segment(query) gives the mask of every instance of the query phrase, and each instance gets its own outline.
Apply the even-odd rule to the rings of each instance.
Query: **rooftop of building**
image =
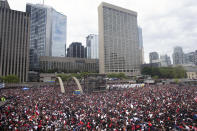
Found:
[[[7,0],[0,0],[0,7],[6,8],[10,9],[10,8],[9,4]]]
[[[197,66],[184,66],[183,68],[188,72],[197,72]]]
[[[35,7],[46,8],[53,8],[50,6],[42,4],[37,4],[39,3],[36,4],[28,3],[25,5],[37,6]]]
[[[69,61],[78,61],[79,60],[90,61],[95,62],[93,61],[98,61],[98,59],[94,59],[84,58],[68,57],[60,57],[46,56],[41,56],[40,59],[40,61],[62,61],[60,62]]]
[[[133,15],[137,16],[137,12],[131,10],[121,7],[114,5],[104,2],[102,2],[99,6],[99,7],[103,7],[103,6],[115,9],[125,12],[126,12]]]
[[[42,4],[37,4],[39,3],[36,4],[28,3],[25,5],[37,6],[35,7],[42,8],[50,9],[54,10],[58,13],[66,17],[68,16],[65,15],[61,12],[56,11],[53,7],[52,7],[48,5]]]

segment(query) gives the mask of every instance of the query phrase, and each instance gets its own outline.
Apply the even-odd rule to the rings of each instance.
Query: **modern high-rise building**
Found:
[[[53,9],[52,12],[52,16],[53,14],[52,19],[53,19],[52,22],[52,48],[52,52],[51,56],[64,56],[65,58],[65,52],[67,36],[67,17],[61,13],[58,12]]]
[[[185,58],[184,56],[185,60],[184,59],[185,63],[185,64],[192,65],[196,64],[195,63],[195,52],[188,52],[190,53],[186,53],[184,54]]]
[[[185,55],[184,57],[184,51],[183,53],[182,47],[177,46],[177,47],[174,48],[173,55],[173,64],[176,65],[181,65],[185,63],[185,57],[184,59]]]
[[[0,0],[0,6],[1,8],[5,8],[9,9],[10,7],[8,2],[6,1],[8,0]]]
[[[26,12],[27,12],[31,15],[30,40],[30,70],[39,70],[39,60],[40,56],[65,56],[66,39],[67,21],[67,17],[64,15],[56,11],[52,8],[44,5],[36,4],[27,4],[26,7]]]
[[[138,75],[140,72],[140,66],[142,63],[140,59],[139,46],[139,42],[137,18],[137,13],[133,11],[123,8],[110,4],[104,2],[103,1],[98,8],[99,31],[99,72],[102,73],[116,73],[122,72],[128,75]]]
[[[19,77],[21,83],[22,82],[26,82],[28,78],[29,62],[29,51],[30,23],[30,18],[28,13],[14,10],[11,10],[7,1],[5,0],[0,0],[0,76],[15,75]]]
[[[142,29],[141,27],[138,27],[138,31],[139,41],[139,50],[140,60],[143,65],[144,62],[144,53],[143,42]]]
[[[161,54],[160,59],[161,64],[159,64],[163,67],[167,67],[171,65],[171,60],[169,56],[167,55],[162,55]]]
[[[99,51],[98,47],[99,49],[98,45],[99,47],[98,42],[98,35],[92,34],[91,34],[87,36],[86,39],[87,54],[87,58],[94,59],[98,59],[99,57]]]
[[[149,57],[150,63],[157,63],[159,59],[159,54],[156,52],[151,52],[150,54],[149,52]]]
[[[196,49],[194,56],[194,62],[196,66],[197,64],[197,51]]]
[[[73,44],[72,42],[67,50],[67,57],[84,58],[85,58],[85,49],[83,45],[81,44],[83,43],[77,42],[73,42]]]

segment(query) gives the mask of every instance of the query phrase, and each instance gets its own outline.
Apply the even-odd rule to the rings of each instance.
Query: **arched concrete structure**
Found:
[[[61,91],[61,93],[65,93],[65,91],[63,83],[61,77],[56,77],[56,80],[57,78],[60,85]],[[80,84],[78,79],[76,77],[72,77],[73,80],[74,78],[75,83],[76,83],[79,90],[80,90],[81,94],[83,94],[83,90]]]
[[[83,90],[80,84],[78,79],[76,77],[72,77],[77,85],[78,89],[80,90],[81,94],[83,94]]]
[[[65,93],[65,91],[63,83],[61,78],[59,77],[57,77],[58,80],[60,85],[61,91],[61,93]]]

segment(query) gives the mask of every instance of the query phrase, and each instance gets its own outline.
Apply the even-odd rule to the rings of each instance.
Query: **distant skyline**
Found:
[[[83,43],[83,45],[86,45],[86,37],[90,34],[98,34],[98,15],[97,8],[101,2],[105,2],[109,3],[131,10],[138,12],[138,23],[141,28],[142,26],[144,48],[145,56],[145,62],[148,63],[149,61],[149,53],[155,51],[156,51],[160,54],[167,54],[172,58],[173,47],[177,46],[181,46],[185,53],[192,51],[197,50],[196,43],[197,45],[197,20],[195,17],[197,13],[197,0],[134,0],[72,0],[68,1],[62,0],[45,0],[45,5],[49,5],[59,12],[60,12],[67,16],[68,23],[67,26],[68,27],[67,34],[67,47],[74,41],[78,41]],[[41,4],[43,0],[8,0],[11,8],[15,10],[25,11],[26,3],[39,3]]]

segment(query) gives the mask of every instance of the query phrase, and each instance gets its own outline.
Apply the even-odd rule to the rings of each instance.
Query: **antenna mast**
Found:
[[[43,6],[44,4],[44,0],[43,1]]]

